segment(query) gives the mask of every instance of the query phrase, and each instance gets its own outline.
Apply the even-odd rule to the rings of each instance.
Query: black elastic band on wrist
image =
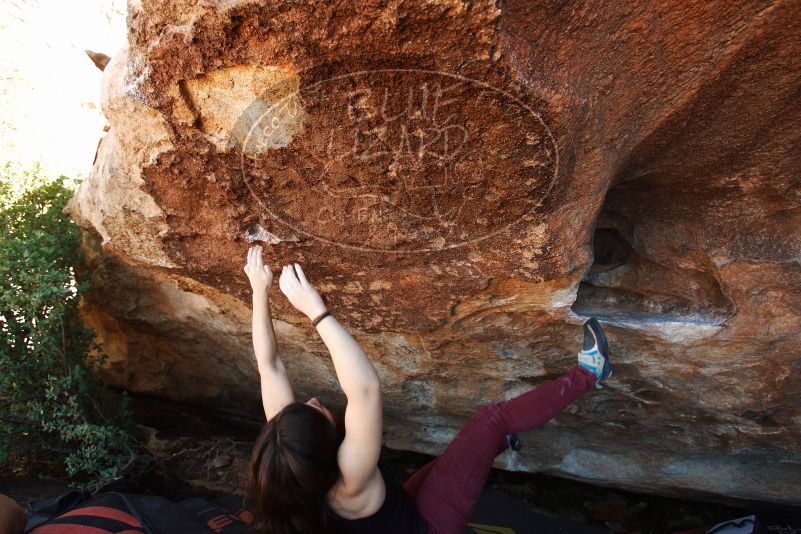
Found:
[[[324,318],[329,315],[330,315],[330,311],[326,311],[320,315],[312,321],[312,325],[316,327],[319,322]]]

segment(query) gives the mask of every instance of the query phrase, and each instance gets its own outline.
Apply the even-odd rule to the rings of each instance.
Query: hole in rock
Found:
[[[630,252],[630,248],[617,230],[609,228],[601,228],[596,230],[593,240],[593,254],[594,260],[592,265],[588,274],[593,274],[612,270],[625,264]]]
[[[651,220],[647,218],[648,210],[637,204],[642,198],[636,195],[615,194],[614,188],[606,198],[614,202],[614,212],[605,204],[599,217],[593,237],[593,262],[579,286],[577,297],[571,309],[580,316],[595,316],[604,320],[648,323],[657,322],[679,322],[711,325],[719,325],[735,313],[734,303],[724,294],[713,272],[697,268],[686,268],[691,262],[679,255],[690,236],[682,236],[682,247],[677,248],[670,238],[665,238],[664,228],[670,224],[669,220]],[[687,250],[692,252],[694,247],[691,242]]]

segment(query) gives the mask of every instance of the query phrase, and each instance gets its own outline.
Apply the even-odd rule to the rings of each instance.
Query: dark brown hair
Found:
[[[303,403],[296,402],[287,406],[266,423],[254,446],[250,464],[247,494],[254,518],[253,525],[256,530],[268,534],[315,534],[327,532],[328,515],[327,494],[339,479],[340,475],[337,462],[337,452],[343,437],[336,426],[318,410]]]

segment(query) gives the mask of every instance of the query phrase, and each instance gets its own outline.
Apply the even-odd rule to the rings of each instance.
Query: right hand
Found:
[[[318,293],[308,282],[299,264],[295,263],[294,265],[284,265],[279,281],[279,286],[282,292],[294,307],[310,319],[314,319],[322,313],[326,311],[326,307],[322,299]]]

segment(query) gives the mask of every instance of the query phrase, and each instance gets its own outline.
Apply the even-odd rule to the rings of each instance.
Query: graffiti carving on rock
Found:
[[[402,69],[357,72],[307,83],[269,105],[250,106],[249,114],[258,109],[241,144],[243,178],[256,201],[271,219],[300,235],[348,248],[379,252],[427,252],[450,249],[477,242],[508,229],[545,200],[560,164],[555,138],[538,112],[507,92],[476,80],[442,72]],[[302,130],[288,143],[276,142],[289,125],[303,121]]]

